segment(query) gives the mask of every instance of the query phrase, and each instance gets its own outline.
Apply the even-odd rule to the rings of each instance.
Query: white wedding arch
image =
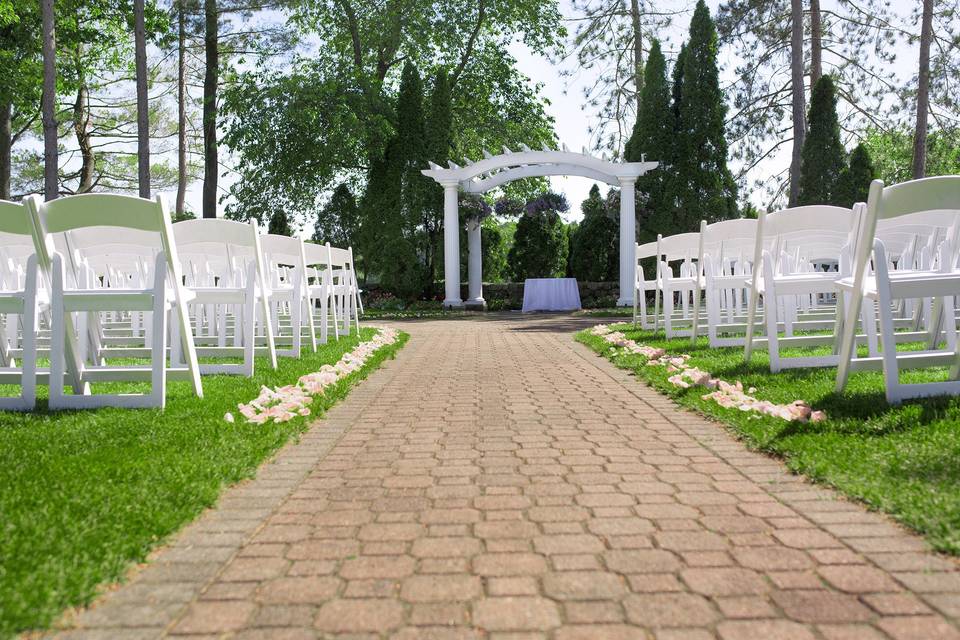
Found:
[[[533,150],[525,146],[516,152],[504,147],[502,154],[494,155],[484,151],[484,159],[475,162],[467,161],[463,167],[449,161],[447,168],[432,163],[422,173],[438,182],[444,189],[444,243],[445,307],[461,307],[465,303],[460,297],[459,229],[458,192],[480,194],[518,179],[566,175],[585,177],[621,188],[620,221],[619,306],[632,306],[635,256],[635,183],[638,178],[658,166],[657,162],[615,162],[583,153],[571,152],[565,145],[559,150],[551,149]],[[468,263],[469,293],[466,303],[472,306],[484,304],[482,288],[481,233],[479,221],[472,221],[467,225],[469,254]]]

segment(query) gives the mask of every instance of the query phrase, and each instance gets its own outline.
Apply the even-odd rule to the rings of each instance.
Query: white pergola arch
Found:
[[[620,225],[619,305],[632,306],[635,256],[635,183],[638,178],[658,166],[657,162],[618,163],[590,155],[585,150],[581,153],[572,152],[564,145],[561,150],[549,149],[533,150],[525,146],[515,153],[506,147],[496,156],[484,151],[484,159],[475,162],[467,161],[463,167],[449,161],[447,168],[432,163],[422,173],[438,182],[444,189],[445,307],[461,307],[459,267],[459,192],[481,194],[518,179],[566,175],[584,177],[621,188]],[[479,221],[471,221],[467,226],[469,254],[468,264],[469,292],[467,304],[480,306],[484,304],[482,287],[481,231]]]

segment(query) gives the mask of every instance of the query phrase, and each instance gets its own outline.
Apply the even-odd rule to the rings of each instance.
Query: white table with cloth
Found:
[[[541,311],[562,311],[577,310],[581,308],[581,302],[576,278],[533,278],[525,280],[522,312]]]

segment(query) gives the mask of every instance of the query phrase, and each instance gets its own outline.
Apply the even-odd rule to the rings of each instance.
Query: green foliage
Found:
[[[7,638],[24,631],[49,627],[67,607],[85,606],[102,593],[102,585],[124,580],[131,566],[146,560],[151,550],[214,504],[225,487],[252,477],[263,461],[349,393],[349,389],[393,355],[407,339],[380,351],[358,371],[313,400],[311,416],[279,424],[226,423],[223,415],[258,395],[261,385],[282,386],[335,361],[358,344],[359,336],[355,333],[318,347],[316,354],[307,349],[299,358],[280,358],[278,370],[272,370],[266,357],[257,357],[255,376],[204,375],[204,398],[195,397],[188,381],[169,382],[165,410],[105,408],[96,410],[22,413],[0,412],[0,511],[3,515],[0,539],[0,637]],[[100,391],[108,393],[143,391],[144,384],[106,383]],[[370,339],[371,329],[361,329],[362,338]]]
[[[312,237],[313,241],[322,244],[328,242],[335,247],[346,248],[351,246],[355,243],[359,233],[360,217],[359,209],[352,192],[345,182],[337,186],[328,202],[318,213]]]
[[[309,55],[295,56],[283,69],[256,69],[239,73],[233,87],[224,91],[225,144],[236,154],[240,178],[230,189],[235,201],[227,206],[240,211],[270,210],[278,202],[299,219],[314,215],[315,205],[335,183],[346,179],[359,181],[372,172],[374,159],[382,157],[397,128],[396,99],[402,64],[408,62],[438,78],[444,74],[450,97],[450,144],[438,143],[438,129],[429,128],[435,98],[442,102],[443,88],[434,81],[427,121],[428,151],[438,163],[442,158],[435,153],[442,147],[452,158],[479,157],[482,149],[525,143],[535,148],[554,140],[552,120],[545,113],[539,88],[518,72],[515,58],[508,52],[509,41],[520,39],[541,54],[562,40],[565,35],[556,0],[508,0],[491,4],[413,0],[400,4],[352,3],[353,20],[346,20],[341,3],[308,0],[294,5],[293,24],[319,41]],[[424,241],[417,239],[418,250],[424,251]]]
[[[597,185],[593,185],[587,198],[580,207],[584,217],[570,239],[570,269],[572,276],[581,281],[601,282],[615,279],[619,272],[619,222],[609,215],[606,204]]]
[[[913,138],[911,129],[895,129],[888,131],[869,129],[864,136],[863,143],[876,169],[876,177],[884,181],[887,185],[912,180],[911,166]],[[927,152],[926,175],[931,176],[960,174],[960,129],[936,130],[927,136]]]
[[[737,217],[737,191],[734,179],[727,166],[727,143],[725,137],[726,106],[723,93],[720,87],[717,59],[718,48],[716,28],[704,0],[698,0],[691,22],[689,38],[682,61],[682,85],[679,104],[673,107],[680,116],[676,142],[674,192],[677,196],[676,231],[694,231],[701,220],[712,222]]]
[[[850,155],[849,165],[844,168],[837,189],[835,201],[839,206],[850,207],[859,202],[866,202],[871,181],[876,178],[876,171],[866,147],[861,143],[856,146]]]
[[[803,144],[800,174],[800,189],[798,200],[799,205],[819,204],[842,205],[840,189],[841,176],[846,166],[846,154],[840,138],[840,130],[836,107],[836,98],[834,82],[830,75],[825,75],[817,82],[812,91],[808,120],[808,132]]]
[[[568,210],[568,206],[562,195],[549,192],[526,204],[527,212],[519,219],[514,237],[514,243],[509,252],[508,259],[514,280],[519,282],[529,278],[541,278],[562,277],[566,271],[568,248],[565,226],[558,213]]]
[[[671,234],[674,218],[674,208],[668,197],[674,172],[675,148],[675,122],[670,102],[671,94],[667,78],[666,62],[661,50],[659,41],[653,40],[644,72],[645,81],[641,95],[637,120],[625,150],[625,159],[629,162],[639,162],[644,154],[649,161],[659,161],[659,167],[638,179],[636,184],[637,196],[638,240],[642,243],[656,238],[657,233]],[[678,86],[682,85],[682,79],[678,79]]]
[[[289,219],[286,212],[281,209],[276,209],[271,215],[268,222],[268,233],[276,235],[293,236],[293,229],[291,228]]]
[[[483,277],[485,282],[503,282],[506,278],[508,270],[506,234],[503,228],[493,218],[487,218],[481,224],[482,262]]]
[[[381,284],[401,298],[412,299],[420,295],[428,285],[425,279],[426,269],[418,253],[418,229],[427,194],[423,177],[419,172],[425,164],[423,101],[422,79],[413,64],[408,62],[404,67],[396,106],[397,120],[396,135],[390,140],[383,158],[374,160],[361,206],[361,249],[368,272],[379,274]]]

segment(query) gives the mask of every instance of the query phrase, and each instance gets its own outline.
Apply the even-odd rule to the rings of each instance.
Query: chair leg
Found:
[[[877,281],[878,289],[878,298],[877,305],[879,309],[880,337],[882,344],[882,359],[885,388],[887,401],[891,404],[899,404],[900,400],[899,391],[899,375],[894,327],[889,292],[887,286],[886,278],[881,278],[878,273]]]
[[[63,301],[64,283],[64,274],[62,264],[59,256],[55,256],[53,262],[51,301],[51,312],[52,316],[51,325],[49,383],[49,409],[54,410],[62,407],[64,394],[65,342],[65,334],[69,326],[66,320]]]
[[[151,399],[154,405],[162,409],[165,407],[166,391],[166,347],[167,325],[167,313],[165,300],[166,296],[164,283],[161,282],[154,294],[153,325],[153,332],[151,348],[152,365],[151,384]]]

